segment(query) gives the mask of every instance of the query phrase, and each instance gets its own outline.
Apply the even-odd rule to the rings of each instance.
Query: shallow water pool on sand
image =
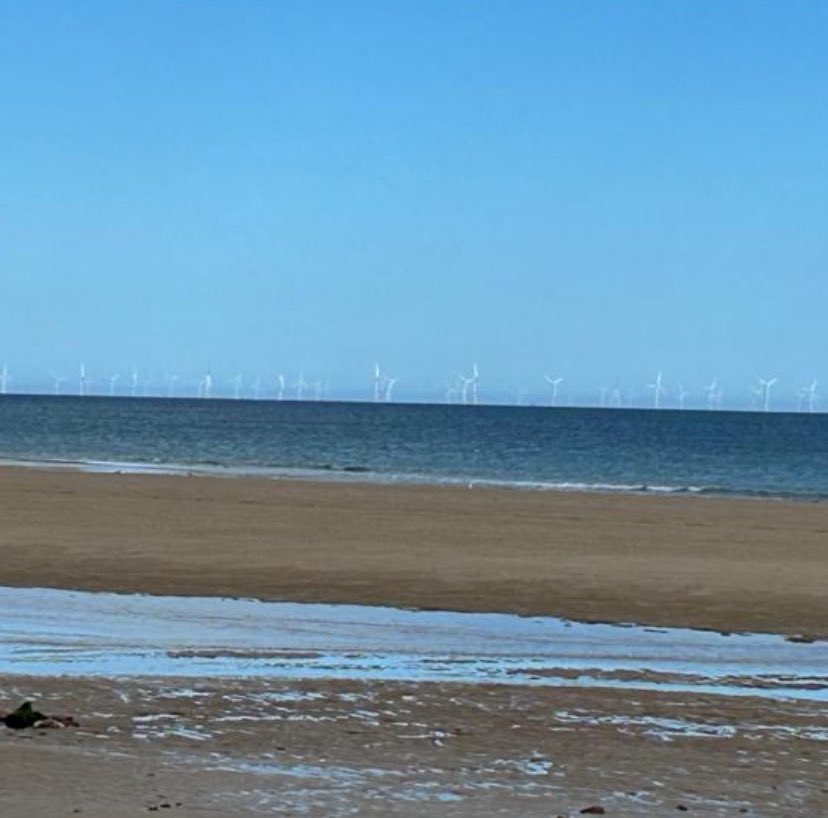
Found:
[[[363,606],[264,602],[240,599],[148,596],[38,589],[0,588],[0,673],[32,675],[273,678],[292,679],[314,678],[488,683],[549,686],[587,686],[705,692],[828,701],[828,642],[794,643],[776,635],[726,635],[703,631],[580,623],[551,618],[492,614],[415,611]]]

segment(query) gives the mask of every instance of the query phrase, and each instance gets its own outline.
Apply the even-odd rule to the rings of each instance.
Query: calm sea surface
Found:
[[[95,468],[144,468],[204,470],[319,478],[433,482],[487,482],[525,487],[594,490],[714,493],[828,499],[828,415],[384,404],[315,403],[215,400],[95,398],[28,396],[0,396],[0,457],[7,461],[63,461]]]

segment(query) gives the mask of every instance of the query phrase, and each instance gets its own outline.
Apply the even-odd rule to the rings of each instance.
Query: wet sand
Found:
[[[15,677],[0,679],[0,707],[33,696],[46,711],[75,713],[81,726],[77,729],[23,732],[0,728],[0,810],[5,818],[78,814],[114,818],[160,812],[178,816],[341,815],[554,817],[575,815],[590,804],[604,807],[607,816],[770,816],[786,818],[825,814],[828,809],[828,716],[821,704],[683,694],[582,690],[544,690],[481,685],[336,682],[210,681],[93,681]]]
[[[805,643],[770,634],[726,635],[711,631],[579,623],[567,620],[506,614],[418,611],[370,606],[272,602],[212,597],[179,597],[0,587],[0,673],[38,676],[180,678],[250,678],[284,680],[331,679],[537,686],[618,688],[773,698],[779,700],[806,699],[828,703],[828,641]]]
[[[823,701],[771,698],[761,686],[737,696],[664,689],[581,687],[583,671],[574,668],[559,686],[332,678],[88,678],[0,676],[0,710],[32,698],[44,712],[73,714],[80,729],[13,731],[0,727],[0,813],[6,818],[50,818],[63,815],[121,818],[155,813],[185,816],[338,815],[575,817],[588,805],[602,806],[607,816],[740,815],[791,817],[828,812],[828,722]],[[330,602],[542,614],[578,619],[827,636],[828,504],[348,484],[0,469],[0,585]]]
[[[689,497],[624,496],[497,489],[274,481],[265,479],[96,474],[3,467],[0,473],[0,584],[187,595],[222,595],[300,601],[340,602],[471,611],[495,611],[671,626],[828,636],[828,504]]]

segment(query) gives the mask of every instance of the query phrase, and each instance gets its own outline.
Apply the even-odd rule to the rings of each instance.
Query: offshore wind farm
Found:
[[[184,376],[135,367],[123,372],[87,372],[87,365],[81,362],[77,376],[28,372],[13,376],[7,363],[0,372],[0,394],[66,395],[147,398],[173,397],[210,399],[385,402],[485,405],[613,408],[726,411],[743,411],[815,413],[828,410],[828,403],[821,403],[818,377],[805,380],[747,377],[726,386],[717,379],[691,387],[659,370],[650,381],[623,383],[617,379],[611,387],[597,387],[582,376],[577,380],[539,372],[534,379],[526,378],[517,385],[507,376],[487,378],[476,362],[446,377],[444,381],[420,379],[414,382],[388,374],[377,361],[360,377],[358,367],[336,376],[325,370],[308,380],[303,369],[258,374],[246,379],[242,371],[215,374],[209,367],[199,375]]]

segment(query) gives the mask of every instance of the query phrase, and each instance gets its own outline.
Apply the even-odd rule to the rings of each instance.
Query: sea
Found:
[[[828,499],[828,414],[738,412],[322,402],[3,395],[0,399],[0,465],[65,466],[84,470],[255,475],[276,478],[502,486],[530,490],[729,495],[821,501]]]

